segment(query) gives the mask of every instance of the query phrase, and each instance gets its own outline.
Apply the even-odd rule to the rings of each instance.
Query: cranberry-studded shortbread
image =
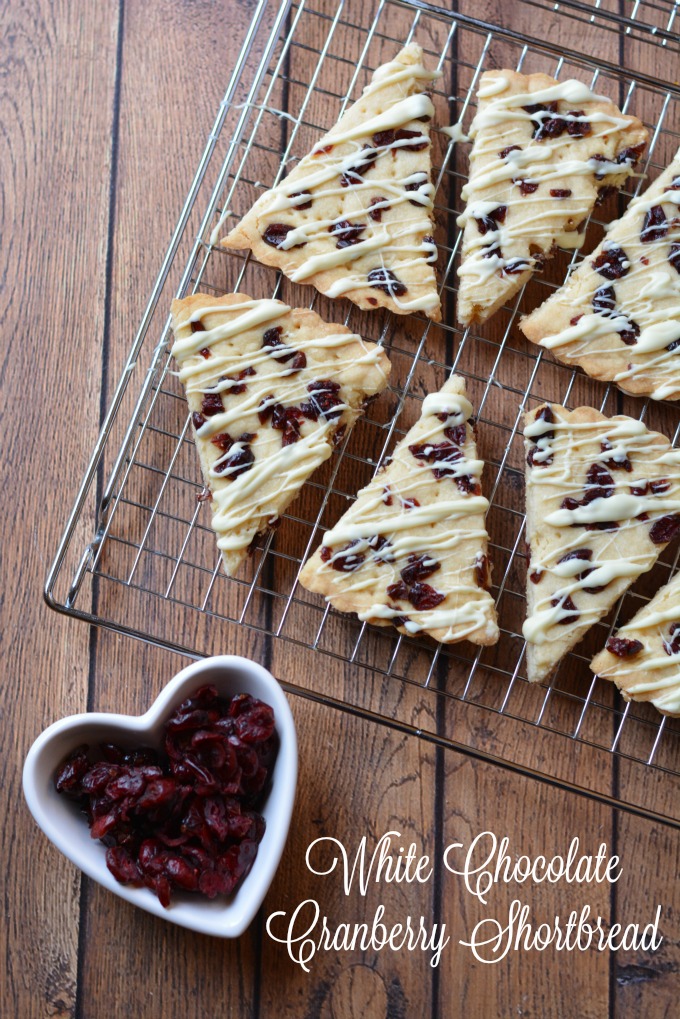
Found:
[[[463,378],[453,376],[440,391],[426,396],[420,419],[395,448],[390,460],[358,495],[356,501],[334,527],[325,534],[321,546],[304,567],[300,580],[307,589],[323,594],[330,603],[341,611],[356,613],[360,619],[380,625],[392,624],[406,634],[427,634],[446,644],[466,639],[480,645],[494,644],[499,637],[494,602],[488,590],[490,577],[485,516],[489,503],[481,493],[482,461],[478,460],[471,418],[473,409],[467,398]]]
[[[632,201],[623,217],[609,227],[606,239],[572,274],[566,284],[521,323],[522,331],[533,342],[549,350],[563,363],[580,365],[592,377],[616,383],[623,391],[662,400],[680,398],[680,215],[680,152],[656,181],[642,195]]]
[[[662,713],[676,716],[680,715],[680,572],[625,625],[619,628],[616,634],[608,639],[605,649],[592,660],[591,668],[599,676],[614,681],[626,700],[649,701]]]
[[[527,675],[532,683],[548,678],[566,652],[570,650],[593,624],[603,617],[635,579],[653,566],[664,547],[680,530],[680,455],[662,434],[649,431],[641,421],[623,416],[608,418],[588,406],[570,411],[556,404],[544,404],[525,416],[527,537],[529,549],[527,584],[527,617],[523,630],[527,643]]]
[[[276,187],[264,193],[223,243],[227,248],[251,249],[260,262],[278,267],[294,282],[309,283],[332,298],[347,297],[364,310],[386,307],[399,314],[420,310],[436,321],[441,317],[434,266],[437,257],[432,219],[434,189],[430,179],[430,123],[434,110],[427,88],[437,74],[424,69],[421,48],[413,43],[402,50],[393,61],[378,68],[363,93],[334,126]]]
[[[391,365],[382,349],[341,326],[327,324],[313,311],[293,309],[276,300],[254,300],[244,294],[231,294],[219,299],[200,294],[172,302],[172,314],[175,342],[172,349],[186,393],[205,483],[211,494],[212,524],[228,575],[233,576],[260,534],[274,527],[313,471],[331,455],[333,446],[355,422],[367,400],[384,390]]]
[[[594,94],[585,84],[574,80],[559,81],[540,73],[525,75],[508,70],[486,71],[480,78],[477,112],[469,132],[474,144],[470,155],[469,180],[461,192],[467,207],[458,222],[464,229],[457,316],[462,325],[485,321],[520,288],[557,246],[572,248],[581,244],[580,226],[591,212],[602,188],[621,185],[632,171],[646,143],[647,131],[637,118],[624,115],[608,98]]]

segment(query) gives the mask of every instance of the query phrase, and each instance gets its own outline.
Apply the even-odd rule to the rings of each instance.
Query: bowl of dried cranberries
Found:
[[[55,846],[90,877],[129,902],[186,928],[221,937],[239,937],[254,919],[275,874],[287,837],[294,801],[297,776],[297,744],[293,718],[283,690],[271,674],[259,664],[240,657],[222,656],[202,660],[185,668],[168,683],[149,710],[142,717],[90,712],[65,718],[51,725],[38,737],[27,755],[23,775],[24,795],[35,820]]]

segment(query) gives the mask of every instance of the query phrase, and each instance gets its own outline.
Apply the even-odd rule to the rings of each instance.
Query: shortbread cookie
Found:
[[[324,535],[323,544],[306,564],[299,579],[308,590],[323,594],[334,607],[377,625],[394,625],[404,634],[426,634],[448,644],[465,639],[481,645],[495,644],[499,636],[493,599],[488,591],[490,576],[485,518],[489,503],[481,494],[482,461],[478,460],[471,418],[473,410],[467,398],[463,378],[453,376],[439,392],[426,396],[420,419],[396,447],[391,457],[335,526]]]
[[[542,73],[526,75],[508,70],[486,71],[481,77],[478,109],[469,132],[474,144],[470,155],[469,180],[461,192],[467,207],[457,223],[464,229],[457,313],[460,323],[483,322],[515,294],[557,246],[577,248],[583,239],[579,231],[604,188],[621,185],[631,173],[645,145],[648,133],[637,118],[624,115],[607,97],[595,95],[585,84],[574,80],[558,81]]]
[[[393,61],[378,68],[361,97],[278,185],[265,193],[222,243],[228,248],[251,249],[259,261],[279,268],[294,282],[309,283],[332,298],[346,297],[366,311],[382,306],[403,314],[422,309],[430,319],[439,320],[441,316],[434,266],[437,257],[432,219],[434,189],[430,179],[430,121],[435,111],[426,89],[437,74],[423,68],[421,47],[411,43]]]
[[[591,661],[591,668],[599,676],[614,681],[626,700],[649,701],[663,714],[680,716],[680,572],[665,586],[632,619],[607,641],[606,648]]]
[[[608,418],[588,406],[570,411],[556,404],[545,404],[526,415],[525,424],[528,567],[527,584],[527,619],[522,630],[527,641],[527,673],[531,683],[548,678],[562,658],[609,609],[637,577],[651,568],[668,542],[680,531],[680,451],[673,450],[664,435],[647,430],[641,421],[623,416]]]
[[[332,449],[360,414],[366,401],[384,390],[391,365],[382,349],[341,326],[327,324],[313,311],[290,308],[278,300],[254,300],[243,294],[231,294],[219,299],[199,294],[172,303],[172,314],[175,342],[171,352],[180,367],[179,377],[185,387],[205,483],[211,494],[212,522],[227,574],[233,576],[260,534],[277,526],[282,515],[313,471],[331,455]]]
[[[572,274],[566,284],[520,324],[528,339],[553,352],[563,363],[580,365],[591,377],[614,382],[626,392],[662,400],[680,398],[680,216],[680,151],[670,165],[645,193],[632,201],[623,217],[609,227],[606,239]]]

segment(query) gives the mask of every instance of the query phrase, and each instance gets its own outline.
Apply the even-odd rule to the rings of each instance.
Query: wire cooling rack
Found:
[[[249,258],[220,249],[216,242],[263,191],[281,178],[358,95],[373,69],[414,38],[424,47],[426,63],[442,71],[433,93],[437,126],[472,120],[478,78],[484,68],[505,67],[580,78],[648,123],[651,138],[644,172],[653,179],[680,144],[680,88],[669,83],[679,55],[675,4],[626,0],[498,3],[498,25],[476,20],[474,4],[461,0],[456,12],[413,0],[286,1],[277,7],[260,1],[108,412],[46,584],[46,601],[60,611],[196,657],[230,649],[237,635],[252,634],[251,650],[275,669],[286,645],[290,690],[680,827],[680,723],[659,717],[649,705],[624,705],[612,685],[592,678],[587,664],[616,624],[630,617],[675,570],[678,553],[673,547],[566,660],[549,685],[531,686],[524,675],[524,548],[522,412],[546,399],[639,416],[677,442],[680,436],[679,408],[636,400],[550,360],[520,336],[517,315],[538,305],[601,237],[604,223],[616,217],[644,180],[635,177],[627,194],[610,196],[588,224],[586,249],[560,254],[484,327],[461,330],[455,322],[457,227],[468,147],[433,131],[436,231],[444,322],[436,326],[422,317],[363,312],[293,284]],[[225,577],[211,532],[184,398],[169,356],[169,301],[190,292],[222,293],[239,289],[256,297],[278,296],[293,306],[308,306],[385,346],[393,365],[391,385],[327,463],[309,480],[278,531],[262,543],[237,579]],[[477,413],[480,454],[486,461],[484,487],[491,504],[488,519],[501,638],[496,647],[443,646],[341,616],[297,583],[302,564],[418,414],[424,395],[442,384],[452,369],[464,376]],[[530,36],[540,10],[541,39]]]

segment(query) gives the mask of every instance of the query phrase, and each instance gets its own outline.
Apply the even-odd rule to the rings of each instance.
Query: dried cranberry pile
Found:
[[[200,893],[210,898],[231,894],[250,869],[265,831],[265,822],[257,810],[265,795],[279,745],[272,707],[244,693],[230,699],[220,698],[214,686],[204,686],[181,704],[165,725],[162,753],[146,746],[128,752],[113,744],[102,744],[96,757],[89,755],[87,746],[78,747],[58,768],[54,778],[57,791],[78,802],[87,816],[92,838],[98,838],[107,846],[106,859],[110,871],[120,883],[151,887],[166,908],[174,888]]]

